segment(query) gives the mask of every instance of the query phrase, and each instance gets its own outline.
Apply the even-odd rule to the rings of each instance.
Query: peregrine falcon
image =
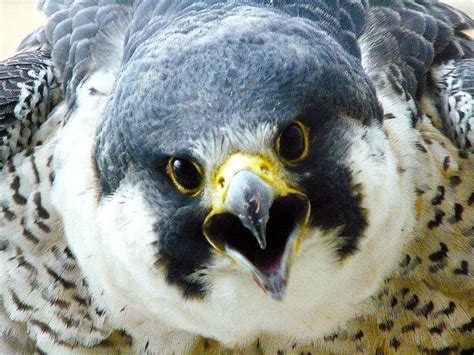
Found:
[[[474,27],[469,16],[436,0],[38,0],[37,5],[48,17],[46,24],[22,41],[17,54],[0,65],[0,353],[102,353],[194,353],[337,354],[471,354],[474,349],[474,98],[474,41],[463,32]]]

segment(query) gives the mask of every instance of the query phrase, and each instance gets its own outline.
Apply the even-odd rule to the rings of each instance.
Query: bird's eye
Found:
[[[306,127],[299,121],[295,121],[291,124],[281,133],[276,142],[276,150],[278,154],[286,163],[290,164],[295,164],[305,158],[308,152],[308,132]]]
[[[171,158],[168,163],[167,170],[169,176],[176,187],[181,193],[189,195],[196,195],[200,192],[201,188],[202,180],[202,172],[200,166],[195,162],[183,159],[175,158]]]

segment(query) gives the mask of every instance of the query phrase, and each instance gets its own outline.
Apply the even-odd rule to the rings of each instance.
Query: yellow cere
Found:
[[[283,166],[280,162],[275,162],[269,158],[256,154],[246,154],[241,152],[237,152],[229,156],[225,162],[219,167],[211,177],[212,194],[211,201],[212,209],[204,221],[205,226],[212,216],[224,212],[224,204],[229,185],[232,179],[239,171],[246,170],[252,171],[263,180],[275,189],[276,193],[280,196],[284,196],[290,193],[303,194],[303,192],[290,186],[287,175]],[[309,219],[310,209],[309,209],[304,221],[300,235],[304,233],[305,228]],[[221,246],[216,244],[206,236],[211,245],[219,252],[224,252]],[[293,247],[294,252],[298,251],[300,243],[298,236]]]
[[[212,200],[212,210],[213,214],[222,213],[224,202],[230,182],[234,176],[234,175],[243,170],[250,170],[263,180],[269,184],[280,193],[289,189],[285,180],[281,178],[281,170],[270,160],[259,155],[250,155],[239,152],[231,155],[226,160],[217,170],[211,179],[213,193]]]
[[[291,189],[288,185],[286,176],[281,176],[285,173],[278,165],[267,158],[259,155],[250,155],[239,152],[231,155],[228,158],[217,170],[211,179],[213,191],[212,204],[214,214],[223,212],[222,209],[229,185],[234,175],[243,170],[250,170],[271,186],[281,195],[287,194]]]

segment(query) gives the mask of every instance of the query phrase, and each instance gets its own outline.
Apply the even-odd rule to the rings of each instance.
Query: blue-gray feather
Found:
[[[472,52],[472,41],[466,40],[458,31],[472,27],[472,20],[460,12],[436,1],[386,0],[376,0],[368,1],[354,0],[272,1],[246,1],[249,5],[272,7],[291,15],[308,19],[318,24],[321,29],[334,38],[349,54],[360,58],[360,50],[358,40],[363,31],[372,26],[378,29],[376,38],[371,39],[379,44],[373,47],[371,54],[378,56],[381,62],[388,62],[400,78],[392,79],[405,91],[414,97],[424,88],[426,71],[432,63],[452,59],[460,58],[467,52]],[[69,104],[74,106],[75,98],[74,93],[78,83],[83,79],[83,75],[73,75],[74,70],[80,73],[87,72],[88,61],[80,61],[87,56],[87,49],[91,47],[83,42],[95,43],[94,34],[104,27],[97,12],[113,14],[118,7],[125,6],[134,15],[127,34],[126,54],[131,54],[135,44],[167,24],[165,18],[184,16],[202,6],[210,6],[227,1],[154,1],[149,0],[133,1],[118,0],[58,1],[39,1],[39,7],[49,15],[53,15],[47,28],[48,38],[53,48],[53,60],[57,64],[59,72],[65,72],[63,84]],[[84,51],[78,60],[74,54],[78,42],[82,42],[81,46]],[[147,31],[142,32],[143,27],[152,20],[154,24]],[[395,59],[389,53],[397,52],[393,47],[398,48],[399,52]]]
[[[97,70],[119,65],[115,61],[129,61],[136,49],[175,21],[192,15],[206,8],[247,5],[255,9],[264,8],[271,14],[284,14],[306,20],[333,40],[361,65],[361,43],[374,64],[373,68],[364,68],[372,81],[387,80],[394,90],[406,98],[418,99],[424,91],[428,70],[434,64],[454,59],[474,57],[474,43],[460,31],[473,28],[473,21],[461,12],[435,0],[274,0],[235,1],[213,0],[206,1],[104,0],[38,0],[37,5],[49,18],[45,26],[28,37],[20,46],[20,50],[35,47],[50,53],[57,80],[61,83],[65,99],[70,109],[75,108],[77,88],[83,80]],[[123,42],[111,40],[125,36]],[[162,43],[153,43],[157,49]],[[416,109],[413,118],[416,123]]]

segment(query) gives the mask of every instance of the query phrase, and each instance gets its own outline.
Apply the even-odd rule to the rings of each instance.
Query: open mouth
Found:
[[[211,239],[213,244],[226,251],[230,255],[247,262],[254,270],[258,276],[267,277],[278,274],[286,278],[288,259],[291,254],[292,248],[308,213],[309,203],[304,195],[291,193],[274,199],[270,209],[268,221],[266,225],[266,247],[262,248],[250,230],[243,225],[240,217],[228,212],[214,215],[207,225],[206,235]]]

